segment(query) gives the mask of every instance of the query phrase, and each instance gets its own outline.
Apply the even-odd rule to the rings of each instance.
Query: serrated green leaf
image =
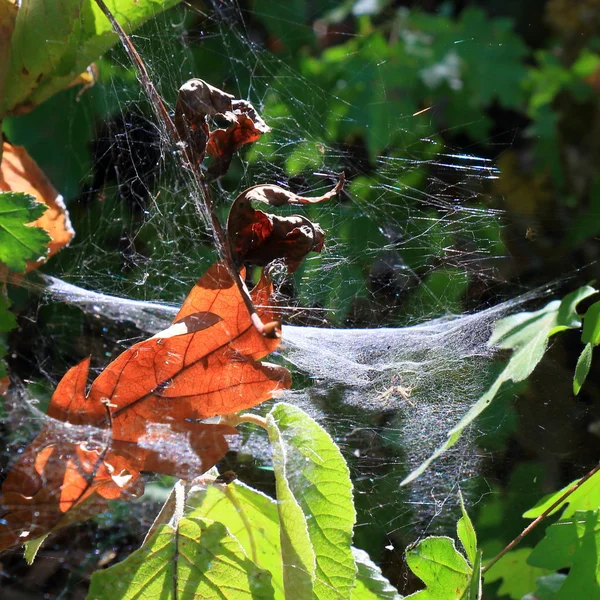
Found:
[[[247,556],[237,540],[231,536],[223,524],[200,518],[183,518],[175,529],[169,525],[162,525],[147,543],[119,564],[93,574],[87,600],[130,600],[142,598],[159,598],[163,600],[206,600],[211,598],[225,600],[244,600],[273,599],[273,592],[270,574],[258,568]]]
[[[600,510],[576,512],[570,520],[562,520],[546,529],[546,535],[534,549],[528,559],[529,565],[550,569],[555,571],[566,568],[570,568],[567,576],[556,595],[556,600],[571,600],[576,599],[596,600],[600,599]]]
[[[86,69],[88,65],[112,47],[118,40],[110,24],[94,0],[57,0],[50,2],[43,0],[24,0],[18,10],[10,48],[10,63],[7,71],[5,88],[0,107],[0,117],[11,112],[19,113],[31,109],[67,86]],[[126,31],[130,32],[159,12],[175,4],[179,0],[106,0],[107,5]]]
[[[566,505],[568,506],[561,516],[561,519],[567,519],[571,517],[578,511],[583,511],[594,510],[600,507],[600,472],[597,472],[566,498],[564,502],[551,511],[549,515],[555,514],[559,511]],[[533,507],[523,514],[523,518],[535,519],[543,513],[569,490],[579,480],[575,480],[557,492],[548,495],[543,498]]]
[[[600,343],[600,302],[596,302],[589,307],[584,316],[583,322],[582,341],[583,343],[597,345]]]
[[[40,228],[27,225],[40,217],[48,208],[44,205],[35,201],[34,197],[28,194],[13,192],[0,192],[0,259],[11,271],[22,272],[26,269],[26,261],[30,260],[34,261],[47,254],[50,237],[46,231]]]
[[[578,394],[586,379],[591,366],[593,347],[591,342],[585,345],[579,357],[574,374],[573,387],[573,392],[576,396]]]
[[[462,493],[459,492],[460,503],[462,515],[457,524],[457,534],[465,550],[468,559],[473,566],[477,558],[477,540],[476,533],[471,520],[465,508]]]
[[[409,568],[416,575],[426,584],[427,588],[405,597],[415,600],[460,600],[471,582],[472,569],[468,564],[465,558],[457,551],[454,541],[450,537],[432,536],[420,541],[415,548],[407,550],[406,557]]]
[[[447,441],[402,481],[400,485],[406,485],[418,477],[438,458],[456,443],[465,429],[491,404],[503,383],[510,381],[517,382],[525,380],[533,371],[544,355],[548,344],[548,338],[557,332],[581,326],[581,321],[576,311],[576,307],[581,301],[595,293],[595,289],[589,286],[584,286],[566,296],[562,301],[552,301],[543,308],[534,312],[524,312],[501,319],[495,326],[488,344],[503,349],[511,349],[513,352],[506,366],[489,388],[448,433]]]
[[[531,553],[532,548],[518,548],[507,553],[485,573],[484,580],[486,584],[502,579],[503,580],[498,590],[498,595],[504,595],[508,596],[514,600],[520,600],[526,593],[535,591],[536,587],[536,581],[541,577],[551,573],[549,569],[535,567],[530,565],[526,562]]]
[[[357,571],[356,584],[352,592],[351,600],[401,600],[404,598],[398,592],[382,574],[381,569],[373,562],[365,551],[356,548],[352,548],[353,555],[357,566]]]
[[[316,422],[300,409],[289,404],[281,403],[275,406],[267,416],[267,428],[273,451],[273,461],[276,478],[278,507],[280,519],[285,591],[288,596],[310,598],[311,594],[293,587],[290,579],[302,571],[309,571],[311,554],[315,559],[314,576],[312,594],[315,599],[332,599],[349,598],[355,581],[356,567],[351,549],[352,532],[355,519],[355,511],[352,500],[352,487],[347,466],[338,448],[329,435]],[[301,583],[307,587],[308,582],[305,576]],[[297,563],[295,557],[300,557],[303,562]],[[305,530],[308,534],[308,541],[304,535]]]
[[[187,500],[187,505],[194,508],[188,518],[203,517],[223,524],[237,540],[256,566],[271,573],[275,600],[285,600],[283,581],[279,520],[276,501],[236,480],[227,486],[209,486],[190,493]]]

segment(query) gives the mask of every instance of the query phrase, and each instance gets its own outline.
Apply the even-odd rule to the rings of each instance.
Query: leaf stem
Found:
[[[250,413],[246,413],[241,415],[227,415],[223,420],[223,422],[234,427],[241,423],[245,422],[254,424],[264,429],[267,429],[267,423],[265,418]]]
[[[497,555],[482,568],[482,574],[484,573],[509,551],[515,546],[550,514],[553,510],[559,506],[573,493],[595,474],[600,471],[600,464],[572,485],[560,498],[549,507],[532,522],[514,539]]]
[[[150,77],[145,65],[131,40],[103,0],[94,0],[112,25],[131,61],[138,71],[138,77],[153,107],[158,119],[176,146],[183,149],[184,165],[194,176],[195,181],[201,192],[201,197],[205,211],[209,218],[218,252],[220,253],[227,268],[240,293],[253,324],[260,334],[266,337],[277,337],[277,328],[270,324],[263,323],[255,308],[247,288],[234,261],[224,230],[215,213],[209,189],[199,165],[192,155],[186,144],[179,134],[172,118]]]

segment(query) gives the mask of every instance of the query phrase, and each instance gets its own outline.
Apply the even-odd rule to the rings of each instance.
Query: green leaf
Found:
[[[551,573],[549,569],[535,567],[530,565],[526,562],[531,553],[532,548],[518,548],[507,553],[485,573],[484,580],[486,584],[502,579],[503,580],[498,590],[498,596],[506,595],[515,600],[520,600],[526,594],[535,590],[538,578]]]
[[[50,237],[46,231],[40,228],[27,225],[40,217],[48,208],[44,205],[35,201],[34,197],[28,194],[12,192],[0,192],[0,259],[11,271],[22,272],[26,269],[26,261],[30,260],[34,261],[47,254]]]
[[[547,528],[545,537],[533,550],[528,560],[531,565],[556,571],[562,569],[569,568],[569,572],[556,596],[556,600],[568,600],[577,599],[596,600],[600,599],[600,510],[582,512],[578,510],[569,521],[562,520]]]
[[[462,493],[459,492],[459,494],[462,515],[457,524],[457,534],[466,552],[467,557],[471,564],[474,565],[477,558],[477,540],[476,533],[471,520],[465,508]]]
[[[187,501],[188,506],[195,507],[189,515],[190,518],[203,517],[223,524],[241,545],[247,555],[257,567],[271,573],[275,600],[284,600],[282,561],[281,554],[279,519],[276,501],[236,480],[227,486],[214,485],[191,491]]]
[[[471,583],[472,568],[468,564],[465,558],[458,551],[453,540],[447,537],[432,536],[422,540],[415,548],[407,550],[406,559],[412,572],[417,575],[428,587],[406,597],[417,600],[460,600]]]
[[[10,304],[8,300],[5,296],[0,294],[0,332],[5,333],[11,331],[17,327],[17,323],[15,315],[9,310]]]
[[[461,600],[481,600],[482,596],[482,579],[481,575],[482,563],[482,551],[477,551],[473,565],[473,570],[468,588],[463,595]]]
[[[587,511],[597,509],[600,505],[600,472],[597,472],[570,495],[566,498],[564,502],[552,510],[549,515],[555,514],[568,503],[568,506],[561,516],[561,519],[567,519],[571,517],[578,511]],[[523,514],[524,518],[535,519],[543,513],[570,489],[579,480],[575,480],[557,492],[548,495],[543,498],[532,508]]]
[[[267,428],[273,451],[273,461],[276,478],[278,508],[281,527],[281,540],[285,588],[287,596],[301,598],[332,599],[349,598],[355,581],[356,567],[351,549],[352,532],[355,520],[355,511],[352,500],[352,487],[347,466],[338,448],[330,437],[316,422],[300,409],[289,404],[281,403],[275,406],[267,416]],[[293,587],[297,579],[302,588]]]
[[[10,63],[7,70],[5,91],[0,108],[0,116],[10,112],[18,113],[28,111],[70,84],[87,68],[89,64],[113,46],[118,40],[108,20],[101,11],[94,0],[58,0],[51,2],[44,0],[23,0],[18,12],[10,46]],[[106,4],[126,31],[130,32],[159,12],[176,4],[178,0],[106,0]]]
[[[537,590],[532,594],[527,594],[522,597],[522,600],[556,600],[557,595],[567,576],[560,573],[553,573],[539,578],[537,582]]]
[[[501,349],[509,349],[514,350],[506,366],[489,388],[449,432],[446,442],[402,481],[400,485],[406,485],[418,477],[438,458],[457,442],[465,428],[471,424],[492,402],[504,382],[510,381],[517,382],[522,381],[530,375],[542,358],[546,350],[549,337],[560,331],[581,327],[581,320],[577,314],[576,307],[581,301],[595,293],[595,289],[589,286],[583,286],[560,301],[552,301],[543,308],[534,312],[524,312],[504,318],[497,322],[488,344]]]
[[[578,394],[586,379],[591,366],[593,346],[591,342],[588,342],[584,347],[581,353],[576,366],[573,383],[573,392],[576,396]]]
[[[353,555],[357,566],[357,573],[356,584],[352,592],[351,600],[402,600],[402,596],[397,591],[382,574],[380,568],[372,562],[367,553],[361,549],[352,548]]]
[[[162,525],[147,543],[121,563],[92,575],[88,600],[130,600],[142,598],[159,598],[163,600],[201,600],[212,598],[243,600],[244,599],[273,599],[270,574],[259,569],[247,556],[237,540],[231,536],[223,524],[200,518],[183,518],[175,529],[169,525]]]
[[[25,560],[30,567],[32,565],[39,550],[43,543],[50,534],[48,533],[34,540],[26,541],[24,544],[24,556]]]
[[[582,342],[586,344],[593,344],[594,346],[600,344],[600,302],[596,302],[589,307],[584,316],[583,323]]]

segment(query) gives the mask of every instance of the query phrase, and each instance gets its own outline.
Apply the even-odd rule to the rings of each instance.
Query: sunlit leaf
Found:
[[[181,520],[176,529],[164,524],[147,543],[121,563],[92,575],[88,600],[131,600],[143,597],[165,600],[205,600],[212,598],[226,600],[265,600],[274,598],[269,573],[258,568],[247,556],[237,540],[231,536],[223,524],[206,519],[189,517]]]
[[[115,44],[118,39],[107,19],[94,0],[62,0],[54,2],[43,0],[24,0],[19,7],[10,46],[10,63],[6,73],[4,96],[0,99],[0,117],[7,113],[20,114],[29,111],[52,95],[71,84],[91,63]],[[130,32],[159,12],[175,4],[179,0],[140,0],[133,2],[126,0],[107,0],[107,4],[112,13],[117,15],[124,28]],[[39,40],[52,40],[52,43],[41,44]]]
[[[590,341],[584,347],[577,362],[573,382],[573,393],[577,396],[586,379],[590,369],[592,360],[593,345]]]
[[[351,600],[402,600],[403,597],[398,592],[382,574],[381,569],[373,562],[365,551],[354,548],[352,549],[357,568],[356,584],[352,592]]]
[[[583,324],[582,339],[581,337],[583,343],[596,345],[600,344],[600,302],[596,302],[589,307],[584,316]]]
[[[278,508],[281,527],[281,540],[284,570],[284,584],[286,593],[302,597],[302,593],[307,594],[313,593],[316,599],[334,599],[349,597],[356,577],[356,568],[351,549],[352,532],[355,516],[352,500],[352,487],[347,466],[338,448],[328,434],[311,418],[297,407],[282,403],[275,406],[267,417],[269,438],[273,448],[273,462],[276,476]],[[303,588],[293,588],[293,581],[298,579]]]
[[[47,247],[50,237],[44,230],[29,224],[41,217],[46,210],[45,206],[36,202],[34,197],[28,194],[13,192],[0,192],[0,261],[6,265],[11,271],[20,272],[25,270],[27,261],[35,261],[47,254]]]

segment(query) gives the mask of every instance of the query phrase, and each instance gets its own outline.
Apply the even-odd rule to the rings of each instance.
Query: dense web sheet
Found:
[[[307,195],[324,193],[344,170],[348,183],[340,199],[305,211],[326,230],[327,242],[322,255],[312,255],[293,279],[280,275],[278,291],[286,309],[282,348],[275,359],[293,369],[294,385],[284,398],[308,411],[325,426],[344,451],[353,475],[364,543],[374,526],[400,548],[429,530],[445,531],[437,518],[445,504],[457,505],[457,487],[468,488],[483,458],[473,430],[424,476],[405,490],[398,485],[407,474],[434,451],[491,381],[496,354],[487,344],[493,323],[533,298],[536,294],[489,307],[488,300],[501,286],[503,212],[491,200],[489,184],[500,176],[492,159],[507,147],[505,138],[481,145],[489,156],[479,157],[444,140],[444,127],[430,114],[397,114],[365,144],[352,141],[363,111],[377,108],[335,97],[254,40],[262,33],[257,19],[232,2],[218,2],[206,11],[187,5],[165,14],[131,37],[171,111],[180,85],[189,77],[200,77],[254,104],[273,131],[233,161],[229,175],[212,186],[220,216],[242,189],[260,183],[274,183]],[[77,199],[71,189],[71,210],[79,237],[46,271],[39,305],[31,316],[31,332],[47,341],[31,356],[22,357],[43,400],[65,370],[90,353],[98,370],[130,344],[169,325],[189,288],[214,260],[215,252],[194,181],[180,166],[178,153],[154,119],[121,49],[99,63],[101,80],[81,98],[70,97],[75,117],[97,123],[98,133],[90,161],[76,159],[76,140],[59,179],[73,169],[88,187]],[[249,432],[239,449],[240,462],[251,455],[262,469],[269,464],[268,446],[257,431]],[[35,426],[43,420],[31,388],[27,416]],[[385,65],[374,58],[364,69],[381,69],[381,96],[386,96]],[[334,143],[333,131],[342,133],[346,143]],[[72,340],[73,324],[78,324],[82,335]],[[210,78],[227,71],[226,81]],[[154,506],[142,515],[146,525]],[[41,356],[51,346],[51,357]]]

